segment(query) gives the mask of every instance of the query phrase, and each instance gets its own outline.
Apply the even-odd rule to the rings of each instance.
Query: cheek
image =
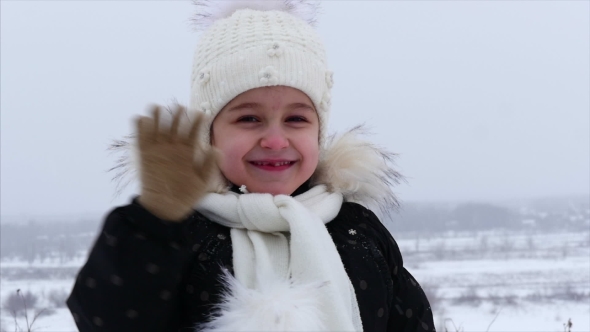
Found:
[[[223,174],[231,174],[231,165],[230,161],[232,160],[232,147],[231,142],[226,139],[226,137],[217,135],[215,134],[220,132],[220,128],[217,126],[215,126],[215,121],[211,127],[210,138],[211,146],[215,147],[221,154],[221,159],[218,163],[219,168]]]
[[[220,164],[221,170],[225,173],[235,169],[240,163],[236,162],[243,158],[243,149],[239,141],[226,140],[219,143],[222,143],[214,145],[222,154],[222,160]]]
[[[319,161],[319,145],[316,137],[313,136],[303,141],[305,144],[301,146],[300,151],[306,161],[306,168],[311,168],[312,173],[317,166]]]
[[[218,164],[219,169],[224,177],[228,180],[233,183],[243,183],[243,171],[242,164],[235,161],[239,160],[238,154],[233,150],[231,146],[218,144],[216,147],[221,153],[221,159]]]

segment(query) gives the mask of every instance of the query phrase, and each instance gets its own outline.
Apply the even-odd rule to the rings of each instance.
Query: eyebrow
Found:
[[[301,108],[309,110],[315,112],[315,108],[312,106],[305,103],[294,103],[287,106],[291,109],[297,109]]]
[[[257,108],[261,105],[257,103],[253,103],[249,102],[251,103],[243,103],[232,107],[227,110],[228,112],[241,109],[250,108]]]

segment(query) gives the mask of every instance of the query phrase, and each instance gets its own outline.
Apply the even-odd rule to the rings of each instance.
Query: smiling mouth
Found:
[[[264,166],[277,167],[291,165],[295,163],[295,161],[282,161],[276,162],[258,161],[252,161],[250,163],[256,166]]]

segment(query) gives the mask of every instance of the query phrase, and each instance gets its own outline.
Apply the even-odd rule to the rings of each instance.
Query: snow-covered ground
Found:
[[[532,233],[481,232],[476,234],[451,234],[430,238],[402,237],[398,240],[407,268],[422,285],[430,296],[438,331],[481,331],[564,331],[564,324],[571,318],[572,326],[571,331],[590,331],[590,232],[586,232]]]
[[[404,256],[406,267],[423,286],[430,298],[439,331],[541,331],[561,332],[570,318],[572,323],[571,331],[590,331],[590,231],[556,233],[522,232],[514,233],[503,232],[450,233],[427,237],[423,235],[397,234],[396,238]],[[1,261],[0,298],[4,307],[9,296],[16,293],[17,289],[35,294],[38,298],[37,309],[46,308],[45,314],[41,315],[34,324],[34,331],[76,331],[75,325],[71,316],[61,301],[71,289],[77,268],[84,262],[85,253],[80,253],[72,261],[60,263],[48,260],[43,262]],[[0,315],[2,331],[15,331],[14,319],[9,311],[4,309]],[[21,330],[26,331],[26,322],[22,315],[16,319]],[[29,323],[35,311],[29,310]]]
[[[0,297],[2,298],[3,308],[0,317],[2,332],[15,331],[27,331],[27,321],[24,317],[24,312],[18,314],[16,329],[14,315],[9,310],[5,309],[6,300],[10,295],[14,295],[19,289],[23,293],[30,293],[35,294],[38,298],[38,302],[35,309],[28,309],[28,315],[29,325],[33,327],[34,331],[54,331],[56,332],[77,331],[75,323],[66,306],[61,300],[65,300],[73,285],[74,278],[62,279],[39,279],[17,280],[7,280],[3,277],[0,282]],[[31,323],[35,315],[42,310],[44,310],[32,325]],[[51,301],[52,297],[55,301]]]

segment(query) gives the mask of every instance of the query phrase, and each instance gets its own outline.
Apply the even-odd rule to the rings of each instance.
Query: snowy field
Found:
[[[403,233],[395,235],[404,256],[405,265],[423,286],[429,296],[434,311],[438,331],[551,331],[557,332],[564,331],[564,324],[571,319],[572,324],[571,331],[590,331],[590,231],[557,233],[488,231],[473,233],[446,233],[428,237]],[[18,289],[25,294],[32,293],[37,299],[33,309],[28,310],[29,326],[36,312],[43,311],[34,323],[33,331],[76,331],[75,324],[63,302],[71,289],[77,269],[83,264],[86,252],[79,252],[67,261],[56,258],[30,263],[18,260],[1,260],[0,299],[3,305],[0,318],[3,331],[27,331],[27,323],[22,310],[17,314],[16,325],[13,313],[8,308],[10,297],[18,299],[15,295]]]
[[[564,323],[571,319],[572,324],[571,331],[590,331],[590,232],[544,233],[522,233],[510,234],[504,231],[457,234],[449,234],[428,239],[402,235],[398,240],[406,266],[427,292],[434,310],[438,331],[564,331]]]

